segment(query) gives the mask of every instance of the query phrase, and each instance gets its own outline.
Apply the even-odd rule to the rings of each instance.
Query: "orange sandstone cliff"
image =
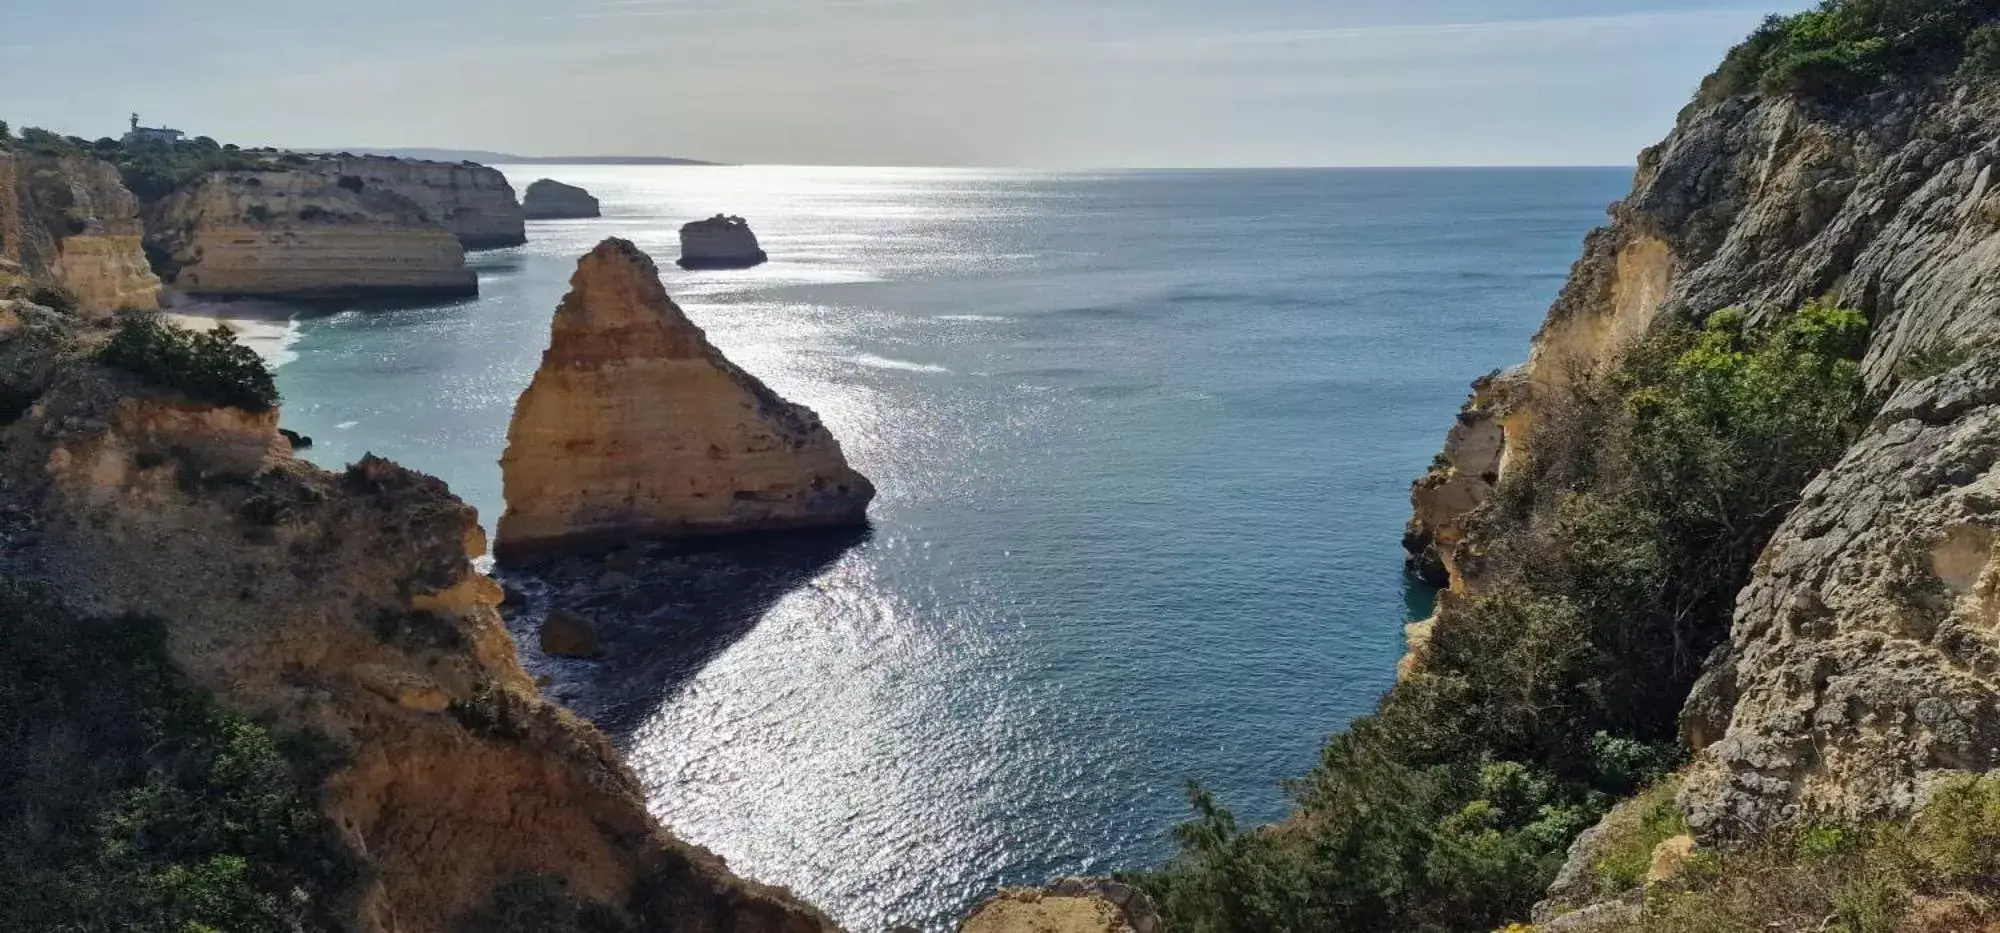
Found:
[[[824,915],[780,890],[738,879],[718,857],[670,837],[648,814],[635,779],[597,729],[543,700],[520,664],[498,612],[500,588],[472,567],[485,542],[474,512],[435,479],[370,456],[338,475],[294,458],[279,434],[276,410],[254,412],[199,400],[91,360],[107,331],[33,304],[0,301],[0,383],[21,403],[0,413],[0,573],[45,584],[77,611],[109,617],[131,612],[161,619],[169,660],[225,706],[262,723],[326,738],[342,762],[322,787],[320,809],[363,870],[346,903],[355,929],[375,933],[444,933],[466,929],[508,884],[553,878],[573,897],[613,912],[630,930],[813,933],[836,929]]]
[[[737,532],[862,524],[875,490],[866,478],[848,466],[839,444],[810,409],[791,403],[727,360],[667,296],[653,261],[628,241],[611,238],[583,258],[555,315],[551,343],[533,380],[517,404],[501,464],[506,505],[497,533],[495,557],[506,563],[565,548],[615,545],[636,538],[674,538]]]

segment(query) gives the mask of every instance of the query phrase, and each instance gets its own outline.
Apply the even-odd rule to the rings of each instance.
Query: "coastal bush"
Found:
[[[1890,75],[1924,78],[1959,71],[1977,75],[1995,55],[1992,22],[2000,16],[2000,0],[1825,0],[1816,8],[1792,15],[1768,17],[1750,37],[1730,51],[1721,67],[1705,81],[1696,103],[1704,105],[1751,92],[1837,98],[1873,90]]]
[[[1607,933],[1761,933],[1768,930],[1821,930],[1848,933],[1944,933],[1991,929],[2000,919],[2000,821],[2000,779],[1968,776],[1945,786],[1908,822],[1815,825],[1770,833],[1739,848],[1722,851],[1697,850],[1680,876],[1649,887],[1641,918],[1602,927]]]
[[[1477,596],[1442,606],[1423,664],[1391,690],[1377,710],[1328,743],[1314,772],[1289,787],[1296,813],[1280,826],[1246,832],[1206,793],[1193,795],[1195,818],[1179,832],[1180,854],[1163,871],[1136,879],[1155,893],[1174,928],[1216,933],[1261,930],[1490,930],[1524,916],[1560,867],[1569,841],[1620,798],[1656,782],[1683,758],[1675,743],[1675,718],[1705,656],[1726,637],[1734,595],[1748,581],[1753,561],[1813,474],[1836,460],[1869,414],[1858,365],[1869,323],[1856,312],[1813,303],[1760,328],[1734,310],[1660,327],[1627,351],[1610,377],[1586,382],[1540,417],[1528,462],[1504,479],[1483,522],[1490,570]],[[1677,827],[1662,810],[1643,821],[1627,860],[1609,867],[1606,883],[1631,884],[1643,841]]]
[[[120,320],[116,334],[99,353],[99,362],[135,374],[150,383],[204,401],[260,413],[273,409],[281,399],[270,371],[255,351],[238,343],[232,330],[221,324],[204,333],[190,331],[154,314],[130,314]]]
[[[72,292],[59,286],[41,285],[30,290],[27,297],[30,302],[63,314],[75,314],[78,307],[78,300]]]
[[[9,896],[0,899],[0,930],[279,933],[345,929],[346,899],[357,875],[352,860],[316,807],[318,788],[335,762],[324,744],[278,733],[234,714],[190,686],[166,657],[161,625],[144,617],[82,618],[65,611],[41,588],[0,578],[0,728],[0,870],[10,882]]]

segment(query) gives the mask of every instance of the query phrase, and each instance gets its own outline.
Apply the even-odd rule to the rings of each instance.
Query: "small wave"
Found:
[[[343,430],[351,429],[360,423],[357,421],[347,421],[336,424],[336,429]]]
[[[947,321],[976,322],[1004,322],[1011,319],[1002,316],[974,314],[950,314],[936,316],[936,320]]]
[[[892,359],[869,354],[858,354],[848,358],[850,362],[874,368],[925,373],[951,373],[947,367]]]

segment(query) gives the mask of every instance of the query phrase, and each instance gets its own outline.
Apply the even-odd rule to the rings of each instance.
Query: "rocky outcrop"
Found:
[[[685,269],[735,269],[752,267],[767,261],[768,257],[746,221],[740,217],[718,215],[712,218],[683,225],[680,232],[682,255],[678,264]]]
[[[598,218],[601,214],[599,202],[584,189],[548,179],[541,179],[529,185],[524,194],[523,209],[527,218],[533,220]]]
[[[550,345],[530,386],[518,400],[501,463],[506,507],[499,524],[494,554],[505,563],[556,550],[617,546],[634,540],[863,523],[875,489],[846,463],[839,444],[810,409],[786,401],[723,357],[666,294],[653,261],[626,240],[605,241],[582,259],[554,319]]]
[[[124,310],[156,309],[160,306],[161,282],[147,264],[138,201],[122,182],[114,165],[85,157],[45,157],[0,151],[0,261],[12,265],[25,278],[62,289],[75,299],[77,311],[96,317]]]
[[[215,173],[180,189],[156,206],[149,223],[150,245],[171,285],[182,292],[206,296],[311,300],[354,299],[449,299],[477,295],[477,278],[465,263],[464,250],[451,232],[433,221],[420,206],[389,189],[347,182],[340,176],[312,171]]]
[[[1902,388],[1840,463],[1811,484],[1764,554],[1759,574],[1739,599],[1730,646],[1711,665],[1684,717],[1690,740],[1704,749],[1680,799],[1693,827],[1709,836],[1730,836],[1804,815],[1822,819],[1871,819],[1908,814],[1942,776],[2000,769],[2000,490],[2000,355],[1987,355],[1948,373]]]
[[[1115,881],[1100,879],[1067,878],[1045,888],[1010,888],[982,903],[961,921],[958,933],[1157,933],[1165,927],[1150,898],[1138,888]]]
[[[1499,475],[1528,453],[1535,412],[1574,380],[1602,373],[1636,336],[1665,314],[1700,318],[1721,307],[1744,307],[1760,317],[1823,295],[1870,313],[1875,327],[1864,370],[1873,389],[1893,386],[1898,362],[1920,352],[2000,337],[2000,278],[1990,273],[2000,260],[2000,192],[1992,183],[2000,145],[2000,93],[1985,85],[1902,88],[1838,107],[1783,97],[1740,97],[1688,113],[1668,140],[1642,154],[1632,194],[1611,209],[1611,224],[1587,238],[1584,254],[1534,342],[1520,384],[1506,395]],[[1432,531],[1410,537],[1419,554],[1485,499],[1486,487],[1472,482],[1425,502],[1427,479],[1419,481],[1417,525]],[[1494,402],[1477,391],[1467,413],[1475,417]]]
[[[351,905],[354,928],[371,933],[443,933],[460,930],[506,885],[552,877],[570,897],[605,906],[640,929],[802,933],[835,929],[823,915],[782,892],[735,878],[719,858],[670,838],[647,813],[637,781],[597,730],[538,697],[495,610],[502,592],[471,565],[485,547],[476,515],[438,481],[371,456],[336,475],[294,458],[277,429],[277,415],[210,406],[62,354],[104,338],[68,318],[16,302],[0,314],[0,382],[32,404],[0,422],[0,573],[45,581],[77,610],[102,614],[138,613],[163,620],[171,661],[230,708],[283,729],[315,733],[337,747],[340,764],[324,786],[321,807],[363,869]]]
[[[1412,570],[1433,586],[1465,589],[1465,581],[1457,566],[1459,546],[1466,536],[1466,520],[1491,494],[1503,469],[1509,430],[1524,432],[1527,408],[1513,403],[1524,394],[1525,368],[1490,374],[1474,383],[1474,394],[1462,408],[1433,467],[1411,487],[1413,514],[1405,532],[1404,545]]]
[[[369,156],[337,156],[313,162],[312,170],[336,176],[338,181],[361,190],[386,190],[409,200],[433,220],[450,230],[468,251],[514,247],[526,243],[523,209],[506,177],[496,169],[470,162],[452,163]]]

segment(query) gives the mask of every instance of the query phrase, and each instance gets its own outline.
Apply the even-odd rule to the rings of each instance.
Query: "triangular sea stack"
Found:
[[[609,238],[582,259],[554,319],[551,343],[530,386],[517,403],[501,463],[506,510],[498,525],[495,559],[508,564],[559,551],[619,546],[634,540],[694,537],[728,533],[862,524],[875,491],[870,481],[849,467],[838,443],[812,410],[785,400],[724,357],[667,296],[654,261],[627,240]]]

